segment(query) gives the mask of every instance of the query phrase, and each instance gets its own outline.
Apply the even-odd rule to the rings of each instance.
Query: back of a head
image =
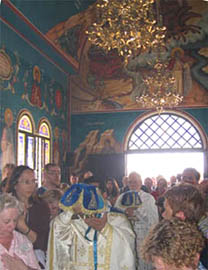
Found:
[[[155,257],[160,257],[167,266],[173,266],[177,269],[184,269],[185,266],[188,269],[196,269],[198,262],[199,255],[202,250],[204,246],[204,240],[202,235],[195,224],[187,221],[183,221],[177,218],[173,218],[169,220],[162,220],[152,229],[147,237],[143,243],[141,251],[143,259],[149,262],[153,262]]]
[[[206,209],[205,206],[205,202],[204,198],[202,194],[197,187],[194,186],[189,184],[181,184],[177,186],[174,186],[165,192],[164,196],[168,201],[169,204],[173,211],[173,216],[177,213],[181,211],[184,213],[186,220],[197,222],[198,222],[205,213]]]
[[[52,189],[50,190],[46,190],[42,196],[40,197],[44,200],[49,203],[51,203],[55,201],[59,201],[61,198],[63,194],[61,191],[61,190],[56,189]]]

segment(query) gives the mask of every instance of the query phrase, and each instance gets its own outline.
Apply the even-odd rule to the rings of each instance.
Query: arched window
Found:
[[[126,137],[125,148],[127,155],[127,166],[130,171],[138,169],[138,172],[143,172],[144,177],[153,176],[154,173],[159,174],[166,174],[168,178],[172,174],[181,173],[185,167],[197,167],[203,178],[205,164],[204,163],[205,154],[207,147],[207,141],[206,134],[200,126],[198,122],[188,115],[188,114],[170,111],[159,114],[152,113],[138,119],[130,128]],[[158,168],[161,171],[157,171]]]
[[[39,124],[38,132],[38,136],[36,138],[36,151],[38,154],[36,157],[37,170],[37,174],[38,182],[41,183],[42,169],[43,167],[44,169],[44,165],[51,162],[51,130],[49,122],[45,119],[42,119]]]
[[[40,120],[37,132],[35,132],[35,126],[34,121],[31,115],[28,111],[24,110],[24,111],[20,113],[17,123],[18,128],[17,137],[17,165],[26,165],[35,170],[38,181],[38,185],[41,186],[42,169],[46,163],[51,162],[51,130],[49,122],[45,118]]]
[[[32,117],[29,113],[24,112],[19,116],[18,121],[18,130],[17,151],[17,165],[26,165],[33,169],[35,169],[35,150],[34,152],[35,146],[34,127],[34,123]]]

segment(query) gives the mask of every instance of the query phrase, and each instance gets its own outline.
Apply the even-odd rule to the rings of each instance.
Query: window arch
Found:
[[[17,124],[17,165],[26,165],[35,170],[38,181],[38,185],[41,186],[42,169],[46,163],[51,162],[51,126],[49,122],[46,118],[40,119],[37,131],[35,130],[35,126],[34,121],[32,115],[28,111],[24,110],[19,114]]]
[[[152,154],[158,153],[162,154],[189,153],[203,153],[201,159],[206,160],[207,158],[206,154],[207,144],[207,136],[198,122],[190,116],[188,114],[176,111],[165,111],[160,114],[153,113],[145,114],[134,122],[132,126],[129,129],[127,135],[125,139],[124,149],[127,155],[132,153],[145,154],[145,153]],[[204,168],[203,173],[207,175],[206,169],[207,170],[205,162],[203,161]]]
[[[17,123],[18,129],[17,127],[18,132],[17,139],[17,165],[26,165],[32,168],[33,169],[35,169],[35,150],[34,152],[35,146],[34,127],[35,127],[33,119],[29,112],[24,111],[19,115]]]

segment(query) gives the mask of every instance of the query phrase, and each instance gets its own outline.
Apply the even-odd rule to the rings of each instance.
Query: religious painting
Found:
[[[83,172],[87,163],[89,155],[94,154],[113,154],[122,152],[122,148],[121,143],[116,140],[114,134],[114,130],[112,129],[108,129],[103,132],[100,132],[97,128],[96,130],[92,130],[87,134],[85,138],[74,151],[74,163],[72,168],[75,172],[79,173]]]
[[[32,86],[30,100],[31,104],[40,108],[42,106],[41,93],[40,83],[41,79],[41,73],[39,68],[36,64],[33,69],[33,84]]]
[[[9,91],[11,91],[12,95],[16,93],[15,89],[16,85],[19,81],[20,62],[20,59],[18,54],[15,50],[11,56],[7,51],[6,48],[1,48],[0,51],[0,90]]]
[[[146,87],[144,80],[146,75],[151,74],[157,58],[157,54],[153,52],[143,52],[131,58],[128,65],[124,66],[122,57],[118,56],[116,51],[112,50],[107,53],[102,49],[91,44],[86,35],[86,31],[90,25],[94,22],[95,14],[95,4],[93,4],[84,11],[69,18],[67,21],[61,22],[48,31],[47,37],[52,40],[69,60],[78,73],[70,77],[72,113],[82,112],[113,111],[133,110],[142,109],[142,105],[136,102],[136,97],[140,97]],[[171,73],[175,79],[175,86],[180,94],[184,96],[183,100],[179,107],[202,107],[208,105],[208,67],[207,63],[208,57],[208,5],[205,1],[185,0],[161,0],[160,5],[163,22],[167,29],[165,50],[162,53],[162,57],[167,64],[167,72]]]
[[[9,80],[11,77],[13,70],[11,60],[8,54],[6,54],[6,53],[2,48],[0,51],[0,80]]]
[[[28,104],[29,106],[36,107],[41,110],[49,113],[53,116],[61,117],[64,121],[67,116],[67,99],[63,99],[63,96],[65,96],[66,91],[61,83],[57,81],[46,73],[43,67],[37,65],[30,62],[26,62],[24,59],[24,55],[20,55],[17,50],[13,52],[6,48],[0,50],[0,91],[8,92],[14,95],[20,96],[22,100]]]
[[[14,143],[14,134],[12,129],[13,119],[13,113],[11,109],[9,108],[8,107],[5,111],[4,115],[5,125],[2,132],[1,141],[1,170],[3,169],[6,164],[11,163],[15,164],[15,160]]]

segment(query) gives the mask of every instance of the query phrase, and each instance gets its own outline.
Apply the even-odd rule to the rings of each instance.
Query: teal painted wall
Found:
[[[71,147],[73,152],[85,138],[88,133],[92,130],[99,130],[99,134],[103,133],[106,129],[114,129],[114,136],[117,141],[123,144],[125,136],[128,130],[128,129],[135,120],[145,112],[143,111],[134,111],[132,112],[105,113],[91,114],[80,114],[72,115],[71,120]],[[198,109],[189,109],[181,110],[187,113],[200,123],[206,134],[208,135],[208,108],[202,108]]]
[[[68,93],[68,75],[63,72],[61,68],[55,64],[53,60],[47,57],[38,48],[34,47],[20,36],[18,32],[11,28],[7,23],[0,21],[1,36],[0,43],[0,49],[11,61],[12,72],[10,78],[5,79],[1,77],[0,82],[0,140],[2,137],[2,133],[3,129],[6,125],[5,120],[5,109],[11,109],[14,119],[11,127],[15,150],[16,148],[16,126],[18,114],[24,109],[28,110],[32,114],[35,124],[36,129],[41,118],[46,117],[49,121],[52,127],[53,144],[55,140],[59,147],[60,157],[64,157],[68,148],[67,144],[68,142],[66,137],[65,142],[62,136],[63,133],[68,134],[68,125],[69,121],[68,116],[68,103],[67,99]],[[39,91],[38,102],[35,101],[32,94],[35,83],[38,87]],[[36,65],[39,69],[40,73],[40,82],[34,79],[34,68]],[[58,138],[55,138],[54,129],[59,130],[59,134]],[[65,160],[60,160],[64,172],[65,170]],[[0,159],[2,155],[2,149],[0,149]],[[8,69],[9,65],[8,65],[3,67]],[[2,71],[0,69],[0,76]]]

